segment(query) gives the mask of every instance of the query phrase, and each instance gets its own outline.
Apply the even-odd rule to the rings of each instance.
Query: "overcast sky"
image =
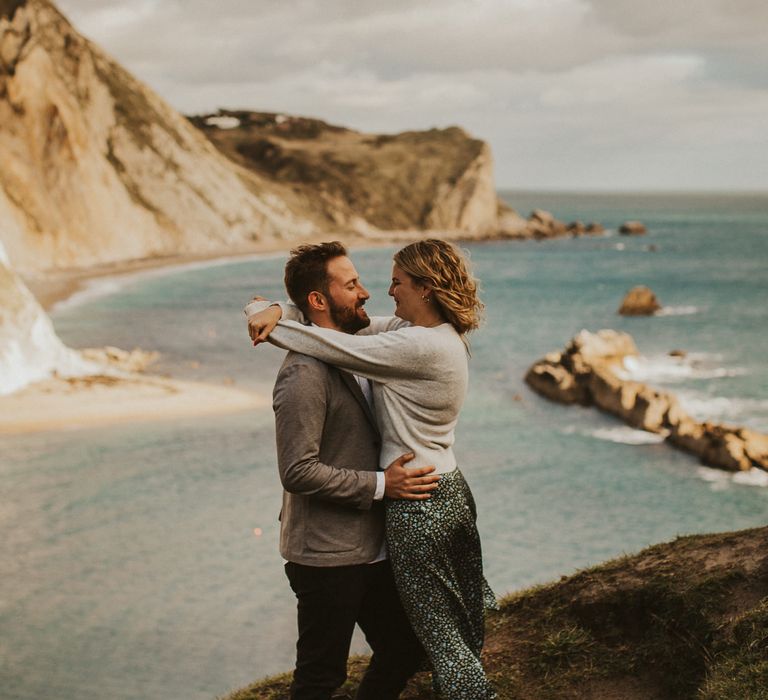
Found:
[[[492,145],[498,186],[528,189],[612,190],[688,190],[693,189],[768,190],[768,1],[760,0],[273,0],[59,0],[58,5],[77,27],[184,113],[210,112],[222,107],[303,114],[374,133],[459,125]]]

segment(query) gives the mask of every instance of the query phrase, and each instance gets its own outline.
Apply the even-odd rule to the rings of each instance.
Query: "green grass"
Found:
[[[768,527],[735,533],[686,537],[577,573],[554,584],[538,586],[501,599],[499,611],[488,614],[484,665],[502,700],[768,700]],[[275,700],[287,698],[290,674],[259,682],[232,695],[226,700]],[[407,688],[402,700],[425,700],[431,696],[428,674],[422,674]],[[367,661],[359,656],[350,662],[350,677],[341,692],[351,698]]]

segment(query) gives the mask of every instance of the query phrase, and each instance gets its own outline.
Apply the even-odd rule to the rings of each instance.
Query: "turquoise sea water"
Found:
[[[502,193],[522,213],[539,206],[564,219],[599,220],[610,229],[604,237],[539,242],[497,242],[467,246],[484,290],[488,322],[472,341],[471,388],[457,434],[457,454],[478,502],[488,579],[499,595],[682,534],[757,526],[768,521],[768,489],[701,468],[693,458],[654,442],[595,410],[552,405],[530,392],[521,379],[530,364],[550,350],[559,349],[580,329],[614,328],[631,332],[645,358],[634,371],[651,383],[673,389],[696,415],[768,429],[768,196],[653,196]],[[12,699],[210,699],[264,675],[291,669],[295,631],[294,606],[276,547],[280,486],[276,475],[271,411],[0,438],[0,524],[0,697]],[[247,340],[240,310],[253,291],[282,297],[282,256],[123,279],[114,291],[59,308],[53,315],[57,331],[70,346],[114,345],[159,350],[164,354],[155,370],[180,378],[234,382],[237,386],[268,392],[283,354],[272,348],[253,350]],[[392,248],[353,251],[353,257],[373,296],[368,309],[387,314],[392,307],[386,293]],[[624,294],[634,284],[649,284],[659,296],[667,315],[626,320],[615,313]],[[614,234],[621,221],[636,218],[648,224],[649,235],[630,239]],[[667,357],[672,348],[688,351],[683,362]]]

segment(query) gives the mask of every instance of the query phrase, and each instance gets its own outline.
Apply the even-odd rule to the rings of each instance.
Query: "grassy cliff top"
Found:
[[[515,594],[501,601],[501,609],[488,618],[484,662],[502,700],[768,700],[768,527],[739,532],[683,537],[578,573],[554,583]],[[253,684],[228,696],[225,700],[276,700],[288,697],[290,673]],[[426,700],[431,697],[427,673],[413,680],[402,697],[408,700]],[[350,677],[339,697],[352,697],[367,660],[357,658],[350,660]]]
[[[220,110],[216,115],[189,116],[189,121],[203,132],[221,152],[240,165],[266,179],[290,187],[296,195],[307,199],[307,206],[318,209],[320,216],[333,223],[356,216],[383,230],[427,228],[430,214],[446,191],[450,191],[489,149],[483,141],[473,138],[458,127],[405,132],[397,134],[366,134],[311,118],[250,111]],[[230,120],[230,124],[221,129],[219,119]]]

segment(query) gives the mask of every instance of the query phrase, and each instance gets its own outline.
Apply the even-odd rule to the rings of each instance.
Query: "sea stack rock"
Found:
[[[627,221],[622,224],[619,229],[619,233],[623,235],[643,235],[647,233],[647,230],[645,225],[639,221],[633,221]]]
[[[627,334],[605,329],[592,334],[584,330],[571,340],[563,352],[552,352],[532,365],[524,380],[534,391],[551,400],[568,404],[593,405],[620,418],[632,427],[663,435],[669,444],[698,456],[702,463],[718,468],[734,471],[756,468],[768,471],[768,436],[750,429],[709,422],[699,423],[685,412],[674,395],[626,378],[625,359],[638,354],[633,339]]]
[[[569,234],[567,225],[563,222],[556,219],[552,213],[540,209],[532,210],[528,220],[527,231],[527,236],[536,239],[545,239],[559,237]]]
[[[661,306],[652,290],[645,286],[636,286],[627,293],[618,311],[619,315],[632,316],[652,315],[657,311],[661,309]]]

